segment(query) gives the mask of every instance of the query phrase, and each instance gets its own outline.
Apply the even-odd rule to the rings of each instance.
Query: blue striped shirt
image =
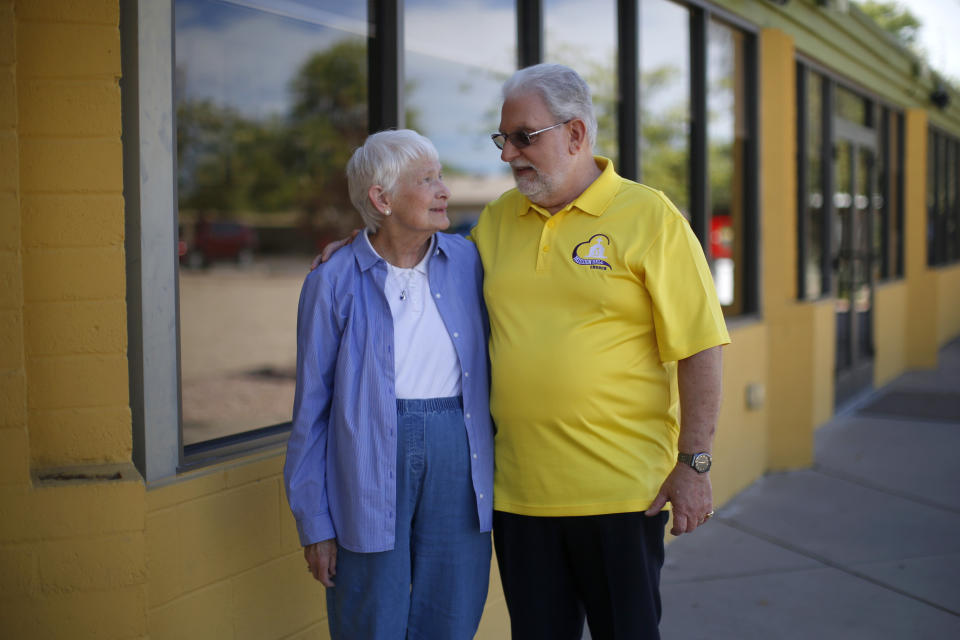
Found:
[[[292,430],[289,438],[284,473],[288,501],[295,517],[302,546],[333,538],[342,546],[354,552],[386,551],[395,547],[397,413],[394,383],[393,322],[384,288],[388,265],[366,242],[355,241],[307,276],[300,296],[297,336],[297,371]],[[470,451],[470,468],[481,531],[489,531],[492,523],[493,429],[489,409],[489,383],[487,345],[489,327],[482,295],[482,267],[474,244],[458,236],[436,233],[437,243],[429,262],[429,288],[459,358],[465,421]]]

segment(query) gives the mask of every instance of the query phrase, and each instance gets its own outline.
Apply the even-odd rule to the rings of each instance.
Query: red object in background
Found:
[[[181,261],[192,267],[207,266],[213,262],[227,260],[245,264],[251,263],[258,244],[257,236],[253,229],[241,223],[233,222],[203,222],[197,225],[191,247],[182,238],[178,244],[178,251]]]
[[[711,219],[710,240],[709,245],[712,259],[729,258],[733,258],[733,231],[730,216],[726,215],[713,215]]]

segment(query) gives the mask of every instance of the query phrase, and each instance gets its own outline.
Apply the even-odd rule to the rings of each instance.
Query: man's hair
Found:
[[[596,143],[597,123],[590,88],[577,72],[570,68],[560,64],[542,63],[518,70],[504,83],[502,91],[504,99],[533,91],[539,93],[544,100],[549,110],[559,122],[575,118],[581,119],[586,125],[588,141],[591,147]]]
[[[392,193],[400,177],[409,163],[423,159],[438,161],[439,157],[437,150],[431,141],[415,131],[408,129],[381,131],[370,135],[361,147],[356,149],[347,164],[346,171],[351,202],[360,214],[366,227],[372,231],[377,231],[384,217],[370,200],[368,193],[371,186],[378,185],[388,194]]]

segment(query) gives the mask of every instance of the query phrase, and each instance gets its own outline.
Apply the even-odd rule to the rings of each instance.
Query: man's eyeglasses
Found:
[[[542,133],[561,126],[571,121],[569,118],[568,120],[556,124],[533,132],[518,131],[507,134],[498,132],[491,135],[491,138],[498,149],[503,149],[508,140],[515,148],[520,149],[528,147],[535,141],[535,137]]]

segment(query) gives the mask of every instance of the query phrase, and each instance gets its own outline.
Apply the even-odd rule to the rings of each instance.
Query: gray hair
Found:
[[[439,154],[431,141],[415,131],[408,129],[381,131],[368,136],[363,145],[355,150],[346,167],[350,199],[368,229],[376,232],[385,216],[370,201],[368,193],[371,187],[378,185],[388,194],[392,193],[401,175],[409,163],[418,160],[425,159],[439,161]]]
[[[597,122],[589,86],[576,71],[564,65],[547,63],[543,63],[524,68],[517,71],[504,83],[502,91],[504,99],[533,91],[537,92],[544,100],[548,109],[558,121],[573,119],[581,119],[586,125],[588,141],[591,147],[595,144],[597,132]]]

